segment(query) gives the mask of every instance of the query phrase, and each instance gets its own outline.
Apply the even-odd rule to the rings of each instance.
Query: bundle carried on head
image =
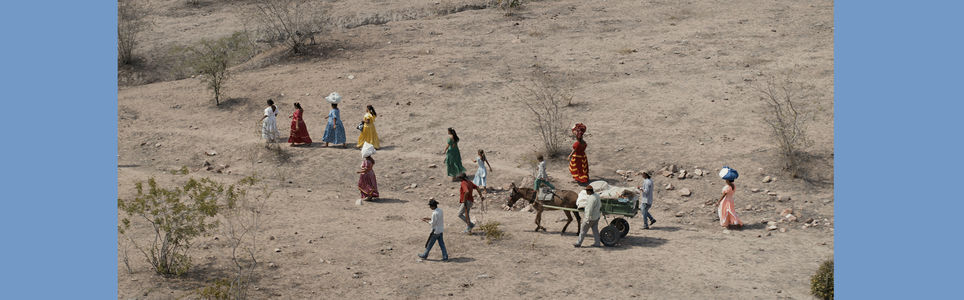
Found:
[[[325,98],[326,101],[332,104],[338,104],[341,100],[341,96],[336,92],[332,92],[331,94],[326,97]]]
[[[735,169],[733,169],[728,166],[724,166],[720,171],[719,176],[723,179],[732,181],[738,178],[739,174],[738,173]]]
[[[365,142],[362,147],[361,150],[362,157],[366,158],[372,156],[376,151],[373,145],[367,142]]]
[[[577,123],[572,127],[571,132],[575,135],[577,139],[581,139],[588,128],[582,123]]]

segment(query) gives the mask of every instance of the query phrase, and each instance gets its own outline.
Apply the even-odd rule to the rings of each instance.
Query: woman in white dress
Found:
[[[276,117],[278,113],[278,110],[274,103],[272,99],[267,100],[268,107],[265,108],[263,117],[261,118],[262,124],[262,136],[268,143],[276,141],[280,137],[280,133],[277,127],[276,122]]]
[[[482,191],[486,191],[486,184],[487,170],[493,170],[487,159],[483,150],[479,149],[477,158],[473,159],[473,162],[476,162],[478,164],[478,168],[473,178],[473,183],[481,189]],[[488,169],[486,168],[486,164],[488,164]]]

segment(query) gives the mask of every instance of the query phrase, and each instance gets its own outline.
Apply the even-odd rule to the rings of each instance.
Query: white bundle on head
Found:
[[[362,157],[366,158],[371,156],[371,155],[375,154],[376,150],[373,145],[367,142],[365,142],[362,147],[361,150]]]
[[[341,96],[336,92],[332,92],[329,96],[325,97],[325,100],[330,103],[335,104],[339,103],[341,100]]]
[[[730,169],[727,167],[725,167],[720,170],[719,175],[722,179],[724,177],[729,173]]]

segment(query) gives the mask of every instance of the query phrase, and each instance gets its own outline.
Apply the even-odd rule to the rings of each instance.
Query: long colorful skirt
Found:
[[[310,137],[304,121],[302,120],[293,120],[291,126],[290,135],[287,143],[304,143],[309,144],[313,142]],[[299,130],[294,130],[297,128]]]
[[[589,183],[588,171],[589,172],[587,156],[583,155],[573,154],[569,164],[569,169],[571,173],[574,180],[581,183]]]
[[[369,170],[361,175],[358,182],[358,188],[361,194],[361,197],[365,198],[369,197],[376,198],[379,196],[375,175],[373,170]]]

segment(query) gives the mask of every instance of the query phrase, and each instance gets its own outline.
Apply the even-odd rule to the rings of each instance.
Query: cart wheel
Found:
[[[612,247],[616,244],[619,239],[619,232],[612,226],[606,226],[601,230],[600,235],[600,239],[605,246]]]
[[[622,218],[616,218],[610,222],[610,226],[614,227],[619,233],[619,238],[623,238],[628,234],[629,230],[630,230],[628,221]]]

